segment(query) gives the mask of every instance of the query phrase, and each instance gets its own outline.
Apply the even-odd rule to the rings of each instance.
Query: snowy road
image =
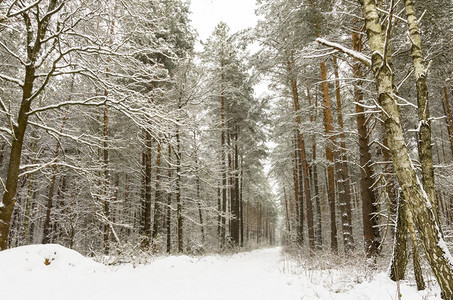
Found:
[[[110,267],[98,264],[74,251],[55,245],[39,245],[18,248],[0,252],[0,284],[2,288],[0,298],[10,300],[77,300],[83,300],[176,299],[195,299],[199,300],[208,299],[250,300],[259,299],[285,300],[294,299],[395,299],[395,285],[386,278],[384,274],[379,275],[371,282],[347,286],[352,279],[337,270],[321,271],[307,271],[283,259],[280,248],[264,249],[227,256],[208,256],[202,257],[174,256],[157,259],[148,265],[136,267],[129,265]],[[403,299],[422,299],[423,295],[417,293],[413,287],[402,286]],[[423,294],[429,299],[437,299],[432,295]],[[46,258],[50,265],[45,265]]]

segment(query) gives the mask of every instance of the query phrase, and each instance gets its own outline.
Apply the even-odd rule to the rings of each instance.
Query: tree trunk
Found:
[[[395,281],[399,281],[404,279],[406,267],[408,262],[407,245],[407,234],[408,230],[407,215],[406,211],[407,209],[407,204],[401,191],[400,192],[399,199],[397,209],[397,221],[395,238],[394,240],[393,253],[389,275],[391,280]]]
[[[52,165],[52,175],[47,196],[46,215],[43,227],[43,233],[42,244],[46,244],[50,242],[51,226],[51,214],[53,198],[57,173],[57,165]],[[57,143],[55,147],[54,153],[54,157],[55,161],[58,158],[61,145],[57,139]],[[67,119],[66,113],[62,119],[61,131],[64,129]]]
[[[337,153],[338,158],[336,161],[337,176],[340,188],[338,192],[341,212],[342,218],[341,216],[343,230],[344,250],[346,253],[354,251],[354,241],[352,233],[352,216],[351,197],[349,171],[347,163],[347,159],[345,138],[343,118],[339,76],[337,58],[333,56],[335,83],[335,89],[337,109],[338,124],[339,126],[340,147]]]
[[[15,202],[14,198],[16,194],[24,139],[29,117],[28,113],[30,110],[32,101],[40,91],[38,91],[33,95],[33,91],[35,79],[35,65],[42,46],[42,41],[47,31],[48,26],[51,17],[47,18],[43,18],[40,22],[35,36],[36,40],[33,40],[33,34],[27,34],[27,63],[25,66],[25,75],[22,87],[22,97],[18,115],[15,123],[12,128],[13,134],[11,143],[11,147],[4,193],[0,205],[0,251],[7,249],[11,218],[14,208]],[[28,16],[24,15],[24,20],[26,28],[32,33],[32,25]],[[47,12],[54,10],[57,4],[57,0],[50,0],[47,8]]]
[[[183,219],[182,212],[183,206],[181,196],[181,163],[182,157],[180,135],[180,128],[177,124],[176,137],[176,144],[177,148],[176,155],[176,195],[177,211],[176,209],[177,217],[177,229],[178,253],[182,253],[184,251],[183,246]]]
[[[405,7],[409,32],[409,39],[412,45],[411,52],[416,80],[417,98],[419,125],[419,155],[421,164],[422,172],[423,187],[427,193],[431,203],[437,222],[439,222],[438,213],[438,205],[436,195],[434,180],[434,171],[432,155],[431,136],[431,123],[429,109],[429,103],[427,81],[427,70],[424,65],[424,57],[422,52],[420,35],[417,18],[415,12],[414,0],[405,0]]]
[[[316,246],[318,250],[322,249],[322,224],[321,207],[319,191],[319,182],[318,178],[317,165],[316,163],[317,155],[316,136],[314,133],[312,136],[312,162],[311,169],[313,176],[313,182],[315,195],[314,195],[316,210],[316,221],[317,219],[315,231],[316,241]],[[310,115],[310,123],[315,124],[317,117],[317,107],[318,109],[317,97],[314,105],[315,107],[315,113]],[[310,91],[308,85],[306,87],[308,103],[309,107],[312,105],[311,100],[311,96]]]
[[[450,142],[450,146],[451,156],[453,156],[453,116],[451,110],[451,106],[450,106],[448,94],[447,87],[443,87],[444,97],[444,101],[442,101],[444,111],[447,117],[446,119],[447,125],[448,134]]]
[[[13,125],[13,131],[14,133],[12,141],[6,181],[5,189],[0,207],[0,250],[5,250],[7,247],[10,225],[11,218],[14,208],[15,202],[14,198],[16,194],[19,175],[19,168],[21,160],[25,131],[28,124],[28,112],[30,109],[31,101],[28,99],[32,96],[35,68],[31,65],[26,67],[26,71],[23,89],[23,94],[19,114],[17,120],[17,125]]]
[[[309,179],[309,165],[308,165],[304,139],[301,130],[302,126],[298,88],[297,85],[297,80],[293,71],[292,66],[294,62],[292,54],[288,60],[287,64],[288,72],[290,76],[291,80],[291,87],[294,105],[296,116],[296,122],[298,127],[297,132],[297,142],[299,153],[299,159],[301,166],[300,170],[301,174],[303,179],[303,191],[306,204],[307,212],[307,221],[309,244],[311,250],[315,250],[315,232],[313,216],[313,207],[312,203]],[[301,213],[300,221],[301,225],[301,230],[303,230],[303,214]],[[303,201],[300,201],[300,208],[303,213]],[[301,179],[299,185],[302,185],[302,181]]]
[[[297,243],[302,247],[304,238],[303,229],[303,208],[299,207],[303,204],[301,200],[302,198],[300,191],[300,183],[301,185],[299,174],[301,174],[300,168],[301,166],[299,162],[300,157],[298,153],[299,153],[297,145],[298,137],[297,131],[294,140],[294,162],[293,177],[295,193],[295,199],[296,209],[295,213],[296,217],[296,229]]]
[[[221,209],[222,211],[221,194],[221,183],[219,180],[217,190],[217,214],[218,212],[217,221],[217,232],[220,249],[222,246],[222,216]]]
[[[197,196],[197,204],[199,216],[200,225],[201,235],[201,240],[203,246],[205,243],[205,239],[204,226],[202,210],[202,204],[200,192],[200,179],[198,175],[197,177],[197,192],[196,190]]]
[[[225,158],[226,160],[225,141],[226,137],[225,110],[225,98],[223,88],[222,88],[220,99],[221,105],[221,124],[222,128],[221,137],[221,157],[220,161],[221,165],[222,187],[221,185],[222,193],[222,200],[221,223],[221,240],[220,244],[221,248],[225,248],[226,232],[226,221],[227,199],[227,174],[226,163]],[[223,60],[221,64],[222,69],[221,80],[222,84],[224,82],[223,65]]]
[[[166,221],[166,252],[169,253],[171,252],[171,213],[172,191],[172,183],[171,185],[172,179],[172,164],[171,166],[172,158],[172,148],[169,140],[168,145],[168,159],[167,157],[168,162],[167,169],[168,167],[167,173],[169,184],[169,189],[167,195]]]
[[[24,239],[26,242],[31,244],[33,242],[33,238],[31,233],[30,231],[31,211],[32,203],[34,199],[35,194],[37,194],[33,191],[34,189],[34,179],[35,173],[32,173],[29,180],[28,187],[26,204],[24,220]],[[37,141],[37,137],[32,134],[33,138],[33,144],[31,148],[33,149],[33,153],[37,153],[38,146]],[[32,164],[36,164],[36,159],[32,159]],[[1,165],[2,161],[0,159],[0,167]]]
[[[236,125],[234,136],[234,147],[233,168],[233,172],[234,176],[232,178],[234,182],[232,185],[231,201],[232,205],[232,230],[231,234],[232,240],[235,246],[238,246],[240,241],[240,228],[239,195],[239,164],[238,159],[239,161],[238,146],[238,128]]]
[[[43,228],[43,233],[42,244],[46,244],[50,243],[51,239],[51,215],[53,204],[53,198],[55,186],[56,178],[56,166],[54,166],[53,169],[53,173],[49,187],[47,198],[46,211],[44,223]]]
[[[202,202],[201,195],[200,191],[201,187],[200,181],[200,177],[198,173],[198,169],[200,168],[198,158],[198,146],[196,145],[197,141],[196,133],[194,130],[195,155],[195,165],[197,169],[196,174],[196,200],[198,209],[199,217],[202,242],[202,246],[204,247],[205,241],[205,236],[203,219],[202,208]]]
[[[376,223],[374,213],[376,210],[376,201],[374,192],[372,190],[372,183],[373,171],[371,165],[372,163],[365,117],[365,111],[361,103],[363,103],[362,81],[363,75],[361,63],[355,58],[353,66],[353,75],[356,80],[354,87],[354,98],[356,105],[356,118],[359,143],[360,165],[361,174],[360,177],[360,190],[362,202],[362,215],[363,225],[364,247],[368,258],[376,255],[378,250],[378,243],[376,233]],[[362,52],[362,43],[357,26],[352,34],[353,49],[359,52]],[[352,23],[355,25],[356,21]]]
[[[161,216],[162,215],[161,210],[161,193],[160,189],[161,177],[160,173],[161,153],[161,143],[160,139],[157,143],[157,147],[156,170],[156,176],[154,207],[154,217],[153,221],[152,240],[152,248],[154,253],[157,249],[156,240],[158,237],[160,232]]]
[[[149,132],[145,130],[145,148],[143,149],[144,153],[144,205],[142,214],[143,232],[141,247],[145,251],[149,250],[150,245],[151,233],[151,195],[152,193],[151,188],[152,166],[152,159],[151,155],[152,147],[152,138]]]
[[[372,67],[376,82],[378,94],[378,101],[382,109],[382,116],[386,129],[389,147],[397,177],[405,198],[408,202],[408,209],[412,212],[415,224],[420,234],[426,257],[440,286],[443,298],[450,300],[453,296],[453,260],[443,239],[441,230],[427,194],[424,190],[416,173],[405,144],[400,114],[394,89],[394,82],[393,71],[387,62],[387,48],[385,33],[381,26],[375,2],[371,0],[362,0],[363,8],[370,48],[372,54]]]
[[[335,143],[335,140],[333,130],[333,121],[328,87],[327,82],[327,72],[325,63],[323,60],[320,64],[323,93],[323,103],[324,105],[323,114],[325,133],[329,140],[326,144],[326,158],[328,163],[327,168],[327,180],[328,200],[330,208],[330,218],[331,232],[330,236],[331,246],[331,251],[336,254],[338,251],[338,242],[337,233],[336,214],[335,191],[334,160],[334,157],[332,147]]]
[[[414,225],[413,218],[412,214],[410,210],[406,210],[406,216],[408,225],[408,229],[411,240],[412,248],[413,263],[414,271],[417,287],[418,290],[423,290],[425,289],[425,285],[422,273],[422,271],[419,258],[419,254],[418,239],[415,230]]]
[[[240,216],[240,244],[242,248],[244,245],[244,226],[243,201],[243,157],[241,157],[241,168],[240,177],[239,196]]]
[[[289,214],[288,201],[287,197],[286,188],[284,185],[283,188],[284,201],[285,209],[285,228],[288,236],[291,230],[290,223],[290,218]]]

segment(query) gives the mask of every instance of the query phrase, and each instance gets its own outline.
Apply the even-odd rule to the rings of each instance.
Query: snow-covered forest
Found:
[[[71,266],[89,288],[74,298],[123,299],[127,290],[96,295],[96,289],[146,276],[154,281],[155,288],[148,290],[137,287],[137,295],[156,292],[155,299],[383,299],[453,299],[453,259],[449,251],[453,246],[453,71],[450,64],[453,59],[453,1],[429,0],[256,0],[256,26],[235,32],[219,20],[208,39],[200,39],[192,23],[190,0],[0,0],[0,282],[10,285],[24,276],[40,299],[48,299],[47,287],[35,278],[69,284],[63,278]],[[7,298],[27,299],[34,294],[12,289]],[[84,275],[98,272],[101,276],[89,283]],[[66,290],[51,292],[50,299],[60,299]],[[172,291],[167,279],[182,287]],[[219,268],[227,268],[224,277],[217,273]],[[201,274],[200,281],[189,278]],[[209,281],[213,288],[203,290]]]

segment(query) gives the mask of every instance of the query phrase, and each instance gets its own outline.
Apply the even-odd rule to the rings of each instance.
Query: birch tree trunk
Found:
[[[407,247],[408,231],[408,227],[406,215],[407,205],[403,195],[400,191],[400,195],[397,208],[397,221],[395,238],[394,242],[392,260],[391,260],[389,277],[394,281],[399,281],[404,279],[406,267],[408,262]]]
[[[409,235],[411,239],[412,249],[413,264],[414,272],[418,291],[419,290],[423,290],[425,289],[425,285],[421,268],[419,254],[418,239],[416,233],[412,214],[410,210],[406,210],[406,215],[408,226]]]
[[[380,23],[375,1],[370,0],[361,1],[364,14],[372,58],[372,68],[377,86],[378,100],[382,110],[382,116],[386,129],[389,147],[398,181],[408,205],[409,209],[413,215],[415,224],[419,232],[426,257],[440,286],[443,299],[451,299],[453,295],[453,260],[446,245],[430,201],[416,173],[408,152],[405,142],[399,109],[394,89],[394,78],[393,71],[387,62],[387,42],[389,38],[385,33]]]
[[[431,136],[431,125],[429,109],[429,103],[427,81],[427,70],[424,65],[424,57],[422,51],[421,41],[417,18],[415,12],[414,0],[405,0],[405,7],[409,31],[409,36],[411,44],[411,54],[414,67],[414,72],[416,79],[417,98],[419,125],[419,153],[422,171],[423,186],[431,202],[436,219],[439,223],[438,212],[438,206],[434,182],[434,170],[432,157]]]

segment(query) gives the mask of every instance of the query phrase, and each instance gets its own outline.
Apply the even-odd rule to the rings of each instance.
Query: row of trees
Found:
[[[86,253],[141,250],[159,252],[194,252],[275,241],[276,217],[277,212],[263,168],[266,151],[266,100],[254,98],[253,82],[237,38],[231,35],[225,24],[219,24],[200,56],[194,52],[195,32],[190,26],[187,3],[179,0],[151,1],[136,0],[118,1],[69,1],[49,0],[45,1],[0,1],[0,100],[1,112],[0,171],[3,197],[0,206],[0,249],[33,243],[59,243]]]
[[[425,1],[296,1],[262,0],[258,12],[263,17],[258,26],[256,35],[263,48],[255,57],[257,64],[271,80],[275,103],[274,139],[277,145],[273,155],[273,174],[280,186],[280,197],[285,217],[285,243],[307,247],[311,251],[328,247],[336,254],[340,249],[349,254],[356,248],[363,249],[370,259],[385,250],[385,238],[395,233],[395,246],[387,249],[394,252],[391,279],[398,280],[403,279],[407,261],[406,244],[408,232],[410,237],[418,287],[423,289],[423,279],[418,258],[418,243],[422,245],[427,259],[441,287],[443,298],[450,299],[453,294],[453,261],[446,246],[441,228],[448,230],[451,223],[451,176],[447,165],[451,163],[451,114],[449,98],[451,87],[449,63],[451,59],[451,30],[447,20],[453,9],[451,2]],[[358,247],[357,241],[364,240],[364,247]]]

